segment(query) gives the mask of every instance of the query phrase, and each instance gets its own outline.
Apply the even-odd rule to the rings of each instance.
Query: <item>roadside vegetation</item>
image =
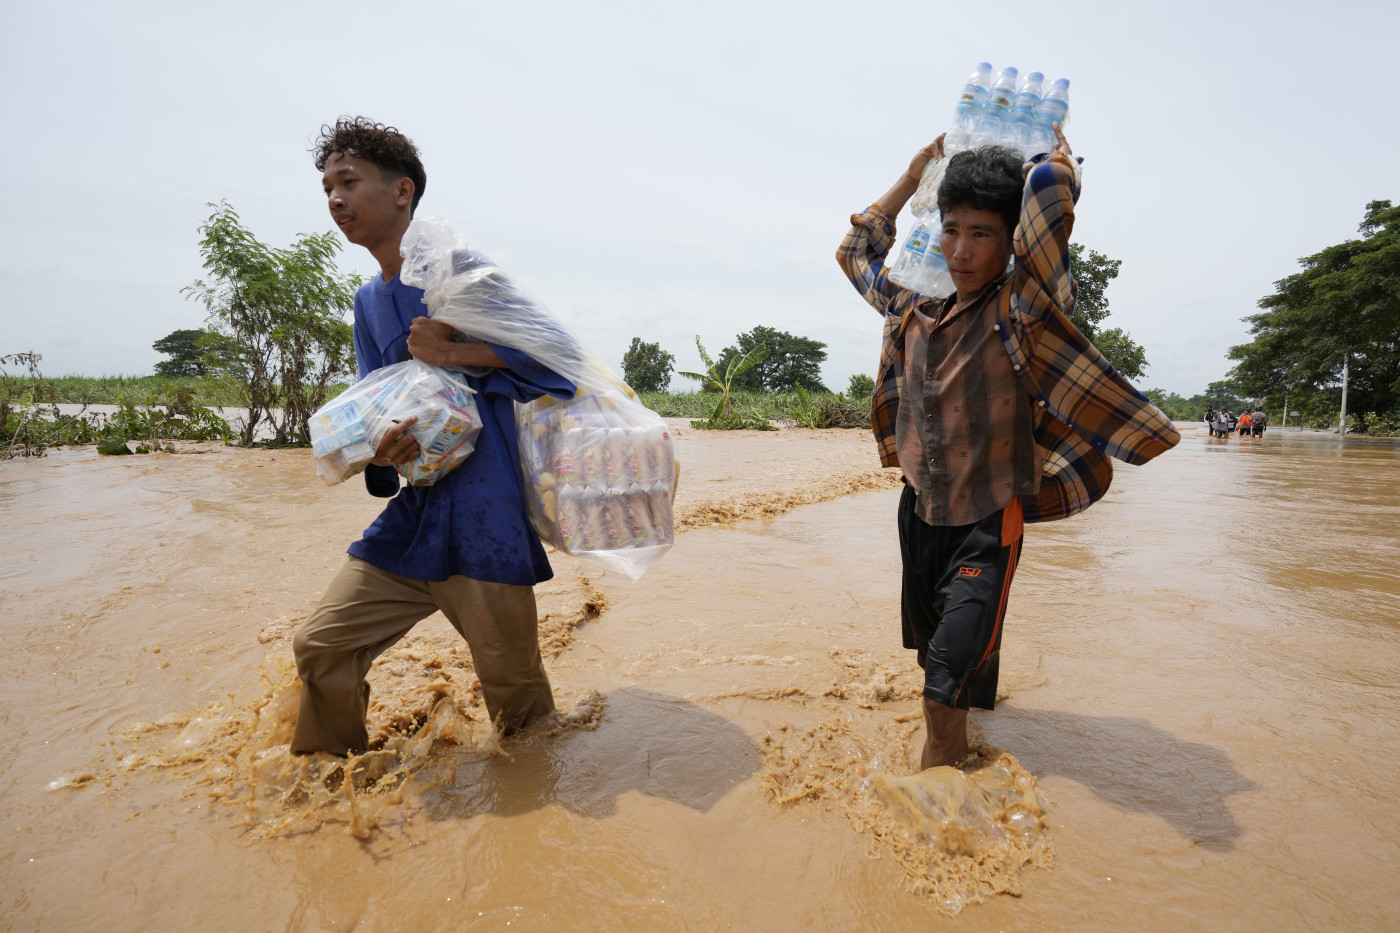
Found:
[[[1260,312],[1245,318],[1251,325],[1252,342],[1232,347],[1230,357],[1238,362],[1230,378],[1241,389],[1266,400],[1268,411],[1278,410],[1286,402],[1304,413],[1305,424],[1336,426],[1340,414],[1343,381],[1347,388],[1347,430],[1379,436],[1400,436],[1400,209],[1387,200],[1369,202],[1357,231],[1362,235],[1299,259],[1300,271],[1276,282],[1274,293],[1259,300]]]
[[[355,369],[350,325],[344,321],[360,279],[338,273],[333,260],[341,245],[335,233],[304,234],[288,248],[274,248],[259,242],[224,201],[198,229],[205,276],[182,290],[205,308],[205,327],[177,330],[155,341],[152,348],[167,356],[152,376],[44,377],[37,353],[21,352],[0,357],[0,457],[36,456],[55,446],[96,443],[102,453],[119,454],[172,448],[171,441],[220,439],[246,446],[307,446],[307,418],[353,379]],[[231,426],[214,408],[240,408],[245,413]],[[92,412],[90,406],[117,405],[116,413]],[[58,405],[78,406],[66,412]]]
[[[788,393],[730,392],[731,421],[721,421],[717,427],[768,430],[786,425],[819,428],[870,427],[869,397],[853,398],[844,393],[810,393],[800,388]],[[645,405],[664,417],[697,419],[697,428],[710,428],[707,422],[714,413],[718,392],[677,392],[655,393],[642,392],[638,395]]]
[[[50,448],[72,445],[96,444],[103,454],[147,453],[159,449],[173,450],[173,440],[228,440],[233,430],[219,414],[199,402],[194,388],[163,377],[139,390],[133,385],[123,385],[118,392],[108,387],[98,388],[102,381],[73,377],[58,381],[46,379],[40,371],[41,356],[32,352],[0,356],[0,459],[43,455]],[[92,412],[90,405],[117,405],[115,413]],[[59,405],[76,406],[77,411],[62,411]]]

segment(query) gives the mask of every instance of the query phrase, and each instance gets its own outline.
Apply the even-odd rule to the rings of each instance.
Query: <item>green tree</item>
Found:
[[[355,373],[351,328],[343,318],[351,308],[359,277],[340,275],[333,260],[341,245],[335,233],[303,234],[290,248],[278,249],[259,243],[227,202],[221,202],[200,229],[203,265],[209,276],[182,290],[186,296],[205,304],[209,329],[225,337],[240,383],[240,400],[249,412],[240,435],[241,444],[252,445],[266,423],[272,446],[308,444],[307,418],[326,402],[332,380]]]
[[[1198,393],[1189,398],[1157,388],[1143,390],[1146,396],[1174,421],[1202,421],[1208,408],[1224,409],[1239,413],[1247,404],[1252,408],[1254,403],[1241,397],[1239,388],[1226,381],[1219,381],[1211,384],[1205,392]],[[1294,402],[1300,401],[1295,397]]]
[[[172,358],[156,363],[155,375],[178,377],[202,377],[228,371],[232,363],[233,348],[230,341],[224,335],[204,329],[183,329],[174,331],[153,343],[151,348]]]
[[[1249,404],[1251,396],[1246,389],[1234,381],[1228,379],[1213,382],[1206,386],[1205,395],[1209,403],[1218,409],[1222,408],[1238,414]]]
[[[850,377],[846,395],[852,399],[869,398],[873,395],[875,388],[874,380],[869,376],[863,373],[857,373]]]
[[[767,347],[760,345],[752,349],[742,357],[718,362],[712,360],[697,335],[696,341],[700,356],[706,367],[706,373],[680,372],[680,375],[699,381],[706,390],[720,392],[721,396],[709,419],[712,424],[728,419],[733,415],[731,396],[736,386],[736,379],[750,370],[768,355]]]
[[[669,388],[675,357],[670,353],[662,350],[658,343],[643,342],[639,337],[634,337],[622,360],[624,380],[637,392],[664,392]]]
[[[1070,245],[1071,268],[1076,284],[1076,299],[1069,315],[1075,325],[1125,377],[1131,380],[1141,379],[1147,367],[1145,350],[1120,328],[1102,330],[1102,324],[1110,313],[1106,292],[1109,282],[1118,276],[1122,261],[1111,258],[1075,243]]]
[[[200,338],[205,332],[201,329],[183,329],[174,331],[153,343],[151,348],[172,358],[156,363],[155,374],[165,376],[188,376],[201,377],[206,375],[206,368],[203,361],[204,351],[200,344]]]
[[[1303,270],[1276,282],[1274,293],[1258,301],[1261,312],[1244,318],[1251,324],[1252,342],[1231,348],[1230,358],[1238,361],[1232,375],[1236,382],[1255,395],[1265,396],[1273,406],[1288,392],[1295,399],[1307,396],[1310,405],[1322,405],[1329,396],[1318,391],[1340,386],[1344,363],[1349,368],[1348,409],[1357,416],[1359,430],[1368,430],[1368,421],[1400,414],[1400,210],[1385,199],[1369,202],[1358,232],[1362,235],[1298,260]],[[1312,424],[1320,417],[1301,405]]]
[[[760,345],[768,348],[768,354],[753,367],[745,371],[733,388],[747,391],[780,393],[791,392],[800,387],[808,391],[827,392],[820,378],[820,369],[827,356],[825,343],[760,325],[749,332],[737,335],[736,346],[725,348],[719,358],[719,364],[726,365],[733,360],[744,358]]]
[[[1147,362],[1144,348],[1132,340],[1129,335],[1120,328],[1102,329],[1093,339],[1094,344],[1107,359],[1125,376],[1131,380],[1141,379],[1145,373]]]
[[[1150,388],[1142,391],[1148,398],[1173,421],[1182,420],[1201,420],[1194,414],[1190,401],[1175,393],[1169,393],[1159,388]]]

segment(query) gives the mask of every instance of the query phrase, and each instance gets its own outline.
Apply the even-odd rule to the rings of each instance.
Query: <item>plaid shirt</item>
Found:
[[[1058,153],[1035,164],[1027,174],[1020,221],[1014,235],[1015,270],[996,293],[995,330],[1023,388],[1033,402],[1033,432],[1043,470],[1038,492],[1021,497],[1026,522],[1047,521],[1074,515],[1102,497],[1112,481],[1111,456],[1132,464],[1143,464],[1175,445],[1180,437],[1168,418],[1126,380],[1072,324],[1064,311],[1072,305],[1073,289],[1069,268],[1068,227],[1079,192],[1078,166],[1067,157]],[[890,283],[884,261],[894,242],[894,224],[882,209],[875,205],[852,217],[852,227],[837,252],[838,262],[859,293],[884,317],[884,339],[872,407],[872,423],[883,466],[899,466],[896,426],[905,370],[905,335],[917,304],[933,310],[935,301]]]
[[[905,331],[905,365],[895,431],[898,459],[906,479],[917,493],[915,512],[928,525],[953,526],[973,524],[1010,504],[1017,496],[1036,494],[1041,473],[1033,431],[1031,405],[995,331],[998,295],[1004,276],[987,285],[975,299],[961,303],[954,297],[938,302],[917,302]]]

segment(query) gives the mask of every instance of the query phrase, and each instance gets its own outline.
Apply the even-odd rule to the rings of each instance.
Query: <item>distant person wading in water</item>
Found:
[[[1069,247],[1080,177],[1067,140],[1056,124],[1057,146],[1023,173],[1022,159],[1003,147],[962,151],[951,157],[937,196],[942,218],[942,249],[957,292],[947,299],[928,298],[889,282],[886,259],[895,239],[894,219],[913,194],[929,161],[943,158],[942,136],[920,151],[888,192],[853,220],[836,258],[856,289],[882,316],[885,334],[871,415],[883,465],[902,468],[905,484],[897,516],[903,566],[902,637],[924,671],[923,708],[926,730],[920,767],[958,764],[968,753],[966,720],[969,707],[994,708],[1002,623],[1021,546],[1023,521],[1048,521],[1080,512],[1102,496],[1111,481],[1110,455],[1138,465],[1176,445],[1179,436],[1167,417],[1110,366],[1066,318],[1072,302]]]

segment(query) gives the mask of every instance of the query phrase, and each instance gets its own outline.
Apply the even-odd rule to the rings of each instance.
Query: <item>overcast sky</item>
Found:
[[[1192,395],[1228,372],[1227,347],[1249,339],[1242,317],[1308,254],[1354,236],[1368,200],[1400,200],[1400,123],[1394,114],[1400,3],[845,3],[358,3],[124,4],[0,1],[0,100],[7,130],[0,148],[0,353],[39,351],[46,374],[146,374],[160,358],[150,344],[173,330],[202,326],[205,311],[179,292],[201,274],[196,227],[225,199],[262,241],[278,246],[332,227],[308,149],[321,124],[354,113],[397,126],[419,144],[429,176],[421,213],[446,216],[574,327],[615,368],[633,335],[662,344],[684,369],[698,369],[697,334],[714,353],[759,323],[827,342],[826,384],[843,390],[851,373],[875,374],[880,321],[848,285],[832,258],[849,218],[885,191],[919,147],[947,127],[962,80],[980,58],[1072,79],[1068,139],[1086,163],[1074,239],[1124,263],[1107,293],[1116,325],[1146,347],[1149,368],[1140,385]],[[348,245],[340,266],[369,275],[378,270],[365,251]]]

